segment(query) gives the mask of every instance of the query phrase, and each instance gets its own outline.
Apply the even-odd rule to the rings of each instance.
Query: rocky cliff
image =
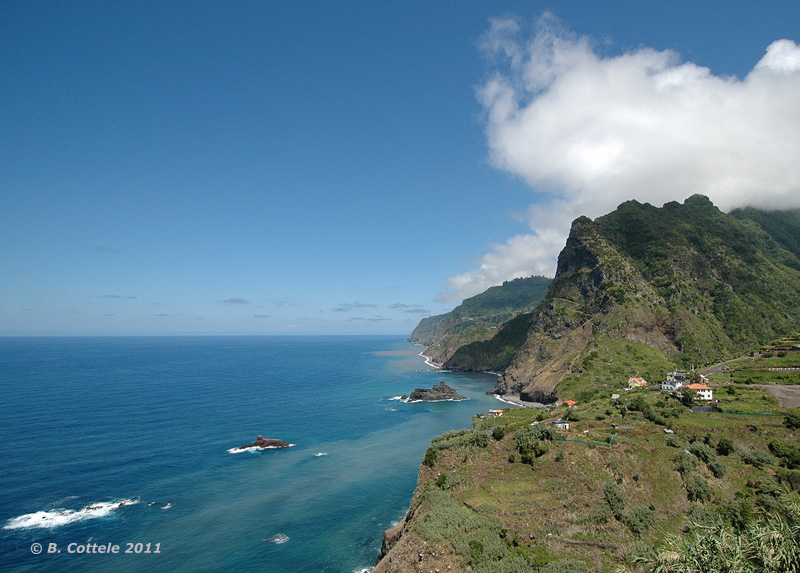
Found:
[[[478,295],[466,299],[450,313],[422,319],[409,338],[410,342],[417,342],[428,347],[423,353],[439,365],[447,362],[458,349],[473,342],[492,339],[498,332],[498,328],[517,316],[533,310],[543,299],[551,280],[545,277],[534,276],[505,282]],[[490,368],[472,368],[485,370]]]
[[[574,222],[565,247],[559,255],[556,276],[541,306],[530,319],[528,331],[493,392],[519,395],[527,400],[554,392],[558,384],[572,376],[601,380],[627,375],[660,375],[671,365],[702,365],[738,355],[790,331],[800,319],[800,258],[784,246],[765,228],[744,212],[733,216],[721,212],[704,196],[692,196],[683,203],[669,203],[660,208],[630,200],[597,221],[582,216]]]

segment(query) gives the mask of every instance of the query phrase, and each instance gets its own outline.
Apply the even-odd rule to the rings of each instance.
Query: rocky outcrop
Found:
[[[413,391],[408,399],[409,402],[422,401],[455,401],[466,400],[467,398],[461,395],[443,381],[441,381],[431,389],[420,389],[418,388]]]
[[[228,452],[235,453],[253,449],[276,449],[289,447],[293,445],[278,439],[268,439],[258,434],[256,441],[254,443],[232,448]]]

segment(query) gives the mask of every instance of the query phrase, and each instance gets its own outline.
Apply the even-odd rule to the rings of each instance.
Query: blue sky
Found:
[[[256,334],[409,333],[421,317],[448,311],[463,298],[514,276],[552,273],[571,218],[581,214],[597,216],[632,197],[657,203],[704,191],[725,209],[745,204],[783,205],[800,190],[794,141],[800,141],[798,106],[800,4],[796,2],[234,2],[6,2],[0,9],[0,335]],[[776,193],[755,193],[750,171],[724,181],[707,165],[740,165],[742,156],[755,157],[775,176],[758,184]],[[654,185],[699,150],[710,155],[667,189]],[[652,138],[654,126],[685,124],[692,146],[677,134]],[[722,145],[742,134],[759,149]],[[663,139],[668,149],[635,143]],[[778,131],[776,149],[763,144]]]

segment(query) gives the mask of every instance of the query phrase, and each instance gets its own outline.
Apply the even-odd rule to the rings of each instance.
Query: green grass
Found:
[[[650,409],[661,414],[674,412],[667,418],[681,444],[678,448],[668,446],[664,427],[645,419],[641,412],[626,412],[624,416],[603,397],[574,407],[578,419],[569,431],[557,431],[557,435],[573,440],[599,440],[615,432],[618,436],[611,448],[597,447],[577,441],[551,442],[549,450],[531,464],[521,463],[514,436],[543,415],[538,409],[508,409],[501,418],[474,419],[475,429],[449,432],[431,443],[439,451],[435,468],[421,468],[415,531],[425,541],[447,545],[459,561],[455,565],[464,568],[522,571],[523,556],[551,562],[580,558],[591,571],[612,571],[641,552],[643,547],[658,547],[667,534],[678,535],[692,510],[716,517],[736,499],[757,500],[755,483],[775,483],[776,460],[761,468],[744,463],[740,452],[757,451],[768,453],[767,444],[775,439],[790,442],[797,439],[797,431],[785,428],[780,417],[737,416],[721,413],[693,413],[672,398],[652,391],[625,393],[628,400],[638,395]],[[741,409],[781,411],[762,388],[738,388],[725,404]],[[694,468],[684,478],[675,470],[675,453],[691,448]],[[624,496],[624,506],[615,513],[607,510],[606,484],[612,484]],[[476,431],[489,433],[498,425],[505,429],[502,439],[490,439],[484,448],[471,439]],[[717,454],[715,447],[722,438],[731,441],[735,450],[727,456]],[[689,491],[698,496],[698,484],[709,484],[694,506],[689,499]],[[563,407],[547,412],[548,419],[563,414]],[[569,539],[582,544],[566,544],[553,539]],[[721,465],[724,471],[713,471],[712,462]],[[509,462],[509,454],[516,454],[516,461]]]

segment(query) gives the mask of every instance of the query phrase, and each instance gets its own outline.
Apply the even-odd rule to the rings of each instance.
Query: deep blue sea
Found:
[[[350,572],[374,565],[384,530],[404,516],[415,487],[419,464],[432,437],[450,429],[469,427],[472,415],[498,406],[498,402],[484,393],[493,386],[495,376],[440,372],[428,367],[418,353],[422,350],[397,336],[261,337],[0,338],[0,568],[4,571],[248,571],[285,573],[315,571]],[[468,401],[409,404],[393,399],[418,387],[429,388],[442,379],[467,397]],[[230,454],[228,449],[253,442],[258,434],[296,444],[292,448]],[[67,552],[91,546],[119,545],[119,554]]]

